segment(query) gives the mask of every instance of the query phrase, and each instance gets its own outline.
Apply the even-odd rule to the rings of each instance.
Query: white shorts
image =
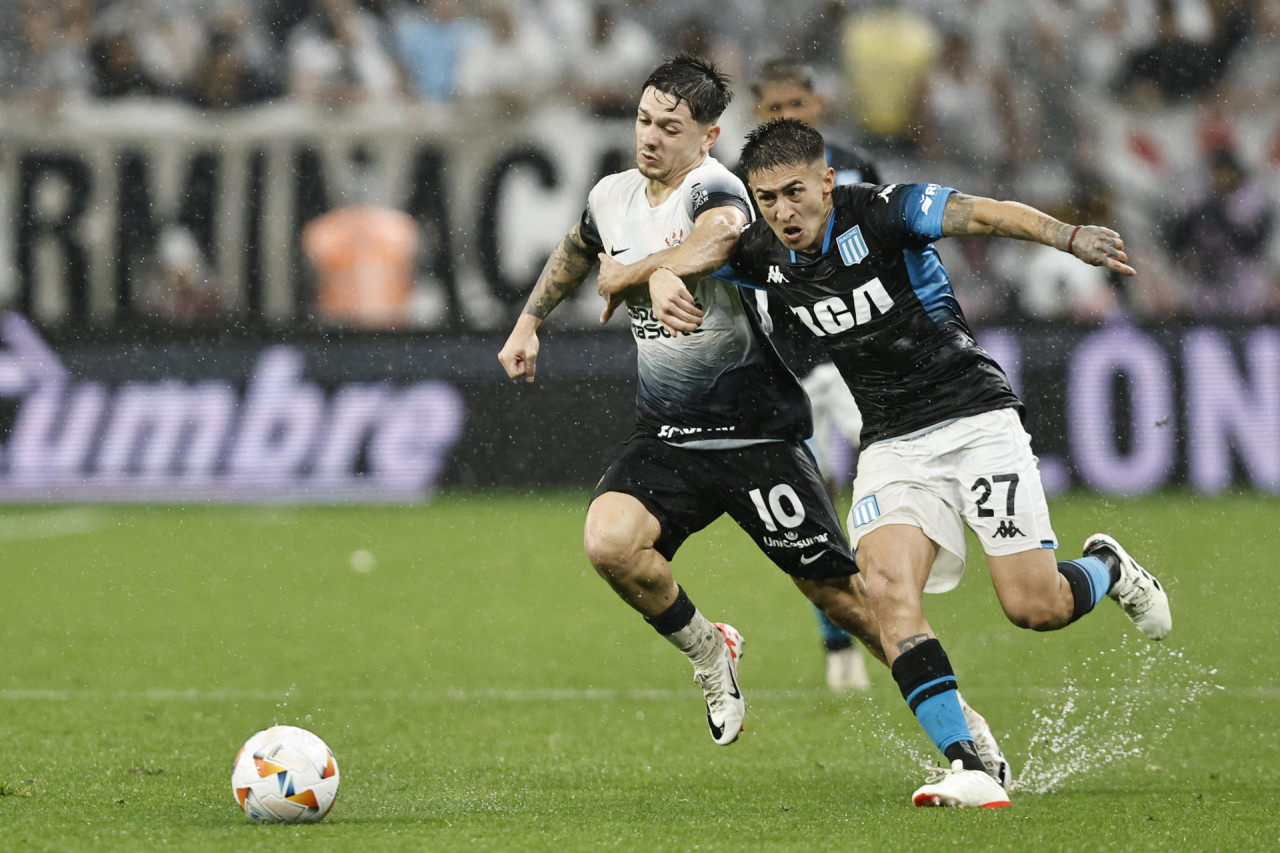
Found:
[[[1038,548],[1057,549],[1057,541],[1050,524],[1047,503],[1029,438],[1015,410],[1003,409],[963,418],[915,437],[878,442],[862,451],[854,484],[854,502],[848,518],[848,531],[853,548],[870,531],[887,524],[908,524],[919,528],[940,547],[924,591],[944,592],[955,588],[964,573],[966,554],[965,523],[974,531],[987,555],[1008,555]]]

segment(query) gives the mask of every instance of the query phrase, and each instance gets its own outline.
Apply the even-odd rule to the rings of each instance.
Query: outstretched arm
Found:
[[[600,255],[599,289],[607,304],[601,320],[605,321],[621,301],[623,293],[632,286],[649,284],[655,316],[672,331],[693,331],[702,321],[702,312],[681,279],[702,277],[717,270],[727,262],[747,222],[747,214],[730,204],[707,210],[698,216],[691,234],[678,246],[655,253],[629,265],[620,265],[604,254]]]
[[[576,292],[590,272],[595,262],[594,252],[583,242],[578,224],[563,238],[546,263],[519,318],[497,357],[510,378],[524,377],[526,382],[534,382],[539,345],[537,330],[541,323],[559,303]]]
[[[1135,275],[1135,270],[1128,265],[1123,241],[1118,233],[1105,227],[1089,225],[1071,225],[1060,221],[1030,206],[1020,203],[954,193],[947,198],[942,224],[942,236],[990,235],[1037,242],[1071,254],[1091,265],[1100,266],[1124,275]]]

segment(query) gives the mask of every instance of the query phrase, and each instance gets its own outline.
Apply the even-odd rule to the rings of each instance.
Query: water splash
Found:
[[[1050,792],[1072,777],[1085,775],[1122,760],[1137,757],[1165,739],[1173,730],[1183,728],[1184,718],[1207,693],[1225,688],[1215,681],[1217,671],[1195,663],[1175,649],[1125,636],[1119,648],[1064,666],[1065,684],[1049,703],[1032,711],[1028,741],[1028,756],[1013,787],[1022,792],[1040,794]],[[1161,713],[1150,713],[1157,706]]]
[[[939,763],[940,758],[912,717],[898,714],[870,714],[860,718],[856,726],[864,740],[872,742],[880,752],[885,763],[912,773],[935,766]]]

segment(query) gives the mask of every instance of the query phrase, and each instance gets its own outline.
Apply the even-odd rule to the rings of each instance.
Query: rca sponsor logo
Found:
[[[432,381],[399,386],[388,382],[342,383],[328,390],[305,378],[305,356],[299,348],[281,345],[263,349],[241,387],[229,379],[122,381],[118,384],[76,380],[23,316],[9,313],[0,322],[5,349],[0,350],[0,400],[12,415],[0,454],[0,499],[284,501],[410,501],[428,498],[462,430],[466,412],[460,392],[447,383]]]

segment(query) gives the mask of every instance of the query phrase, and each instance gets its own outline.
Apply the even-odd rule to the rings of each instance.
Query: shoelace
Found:
[[[721,711],[725,706],[724,698],[727,693],[725,682],[725,670],[723,666],[717,665],[715,668],[695,673],[695,680],[702,688],[707,698],[709,709],[714,713]]]
[[[1121,604],[1130,609],[1141,612],[1148,610],[1154,605],[1156,582],[1154,577],[1139,568],[1136,575],[1127,588],[1120,593],[1119,598]]]

